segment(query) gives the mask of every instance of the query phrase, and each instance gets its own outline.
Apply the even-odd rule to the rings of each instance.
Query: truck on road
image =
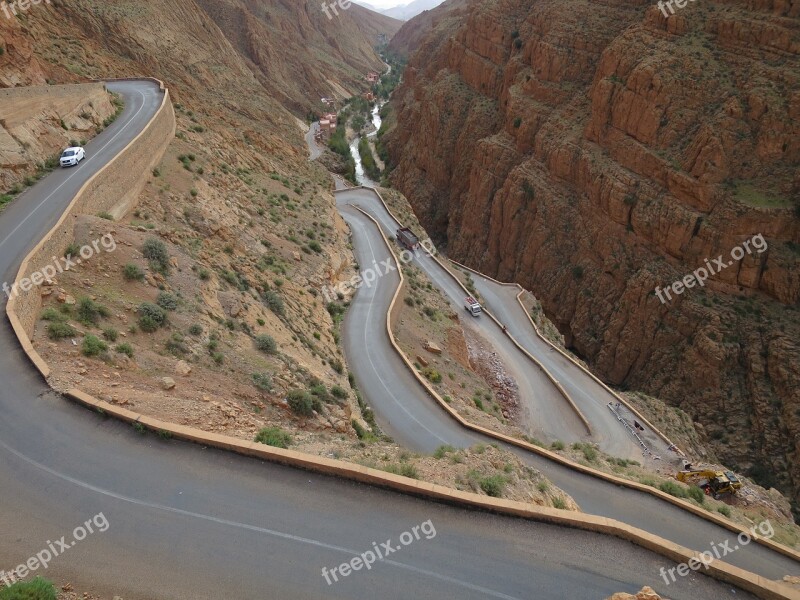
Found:
[[[481,306],[474,297],[468,295],[464,300],[465,309],[469,312],[474,316],[478,316],[481,314],[482,310]]]
[[[419,239],[409,228],[404,227],[397,230],[396,235],[397,242],[409,250],[414,250],[419,247]]]

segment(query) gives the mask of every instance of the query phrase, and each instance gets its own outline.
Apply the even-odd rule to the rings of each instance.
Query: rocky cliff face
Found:
[[[472,1],[462,15],[426,24],[430,31],[411,58],[403,84],[393,99],[398,125],[387,137],[394,165],[392,182],[408,196],[429,232],[445,243],[451,256],[503,280],[515,280],[534,291],[571,346],[608,382],[661,397],[692,415],[728,462],[798,498],[800,480],[800,192],[800,6],[771,0],[693,3],[666,18],[651,2],[617,0],[600,4],[565,1]],[[732,263],[708,281],[662,303],[654,293],[719,256]],[[730,251],[760,233],[769,247],[732,262]],[[406,28],[423,26],[412,21],[397,35],[396,51],[416,39]]]

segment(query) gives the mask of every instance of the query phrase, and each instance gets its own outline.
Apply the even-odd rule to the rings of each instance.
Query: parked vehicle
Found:
[[[732,495],[743,486],[742,482],[737,478],[735,474],[729,471],[716,471],[699,469],[697,470],[692,470],[691,465],[687,465],[685,469],[676,474],[676,479],[688,484],[694,484],[704,490],[707,495],[711,495],[716,499],[724,495]]]
[[[85,150],[80,147],[70,147],[63,152],[60,158],[60,166],[63,167],[76,166],[79,162],[85,158]]]
[[[408,227],[397,229],[396,236],[397,242],[409,250],[414,250],[419,247],[419,239]]]
[[[464,299],[465,309],[469,312],[474,316],[479,316],[482,312],[482,308],[475,298],[469,296]]]

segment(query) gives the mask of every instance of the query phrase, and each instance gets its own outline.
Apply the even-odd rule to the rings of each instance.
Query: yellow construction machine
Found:
[[[705,491],[707,495],[712,495],[715,499],[728,494],[733,495],[738,490],[742,488],[742,482],[737,478],[735,474],[729,471],[693,470],[689,464],[683,470],[677,473],[676,479],[684,483],[696,485]]]

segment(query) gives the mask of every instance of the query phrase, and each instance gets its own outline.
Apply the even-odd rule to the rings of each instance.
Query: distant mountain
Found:
[[[354,2],[373,11],[401,20],[406,21],[425,11],[436,7],[444,1],[442,0],[413,0],[410,4],[400,5],[387,9],[382,9],[368,3],[360,1]]]

